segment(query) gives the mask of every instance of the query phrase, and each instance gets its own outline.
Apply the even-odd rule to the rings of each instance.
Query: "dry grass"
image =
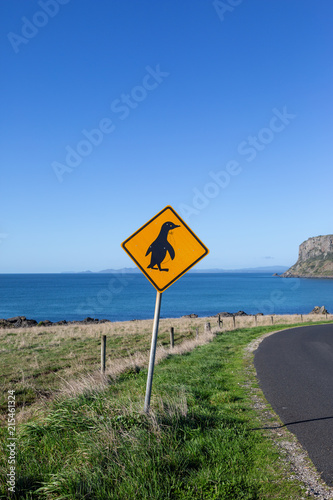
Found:
[[[68,381],[64,380],[60,388],[60,393],[73,397],[81,393],[94,390],[103,390],[108,384],[109,378],[116,379],[122,373],[128,370],[138,371],[148,366],[150,350],[145,352],[137,352],[125,358],[121,358],[109,360],[106,366],[105,374],[102,374],[97,370],[91,373],[87,373]],[[179,345],[175,345],[173,348],[160,345],[156,348],[155,365],[171,354],[183,354],[191,351],[198,346],[205,344],[211,341],[215,337],[216,328],[209,331],[203,331],[197,338],[184,340]]]
[[[59,345],[63,339],[74,338],[86,339],[91,338],[100,338],[101,335],[114,336],[125,336],[143,333],[151,333],[152,330],[153,320],[133,320],[135,321],[115,322],[98,324],[78,325],[62,325],[47,327],[41,327],[10,329],[0,329],[1,345],[0,352],[6,350],[5,345],[14,350],[19,349],[28,345],[32,346],[37,343],[39,348],[45,349]],[[303,321],[306,322],[329,321],[333,320],[333,314],[321,315],[314,314],[300,315],[296,314],[294,315],[273,315],[257,316],[257,324],[254,316],[235,316],[236,328],[259,326],[264,326],[272,324],[272,317],[275,324],[291,324]],[[168,332],[171,326],[177,330],[183,332],[198,327],[202,329],[206,322],[211,322],[211,326],[216,326],[217,322],[216,316],[212,317],[196,318],[175,318],[161,319],[159,323],[159,335]],[[234,329],[232,317],[221,318],[223,321],[223,330],[227,331]]]
[[[142,368],[148,365],[153,320],[84,325],[68,325],[0,330],[0,380],[1,414],[6,412],[6,393],[10,388],[16,391],[17,409],[23,409],[23,414],[31,412],[25,410],[33,404],[47,402],[57,394],[62,393],[68,395],[86,391],[92,388],[102,389],[110,378],[113,379],[126,370]],[[189,350],[207,341],[204,331],[205,318],[195,319],[183,318],[179,319],[161,319],[160,324],[156,362],[170,354],[170,327],[173,326],[175,333],[175,342],[174,353]],[[105,377],[100,374],[100,346],[102,334],[107,336],[107,355]],[[196,328],[199,328],[199,339],[196,339]]]
[[[293,315],[266,315],[262,316],[258,315],[257,317],[253,316],[235,316],[235,324],[236,328],[246,328],[258,326],[265,326],[281,324],[292,324],[304,322],[333,321],[333,314],[322,315],[312,314],[303,315],[295,314]],[[232,316],[229,318],[221,318],[223,321],[223,326],[221,331],[229,331],[234,329],[233,320]]]
[[[113,379],[128,370],[138,371],[148,365],[153,320],[138,320],[134,321],[84,325],[63,325],[48,327],[38,327],[22,329],[0,329],[0,373],[1,377],[0,388],[2,395],[1,408],[5,411],[7,390],[14,389],[17,395],[17,408],[21,410],[23,419],[31,413],[29,407],[37,403],[47,402],[56,395],[72,396],[92,389],[101,390]],[[236,316],[234,321],[232,317],[221,318],[222,322],[218,328],[217,317],[201,318],[176,318],[160,320],[156,363],[172,354],[182,354],[212,340],[217,331],[228,331],[238,328],[282,324],[288,324],[333,320],[333,315],[314,315],[302,315],[244,316]],[[100,372],[100,340],[102,335],[107,335],[107,349],[106,372],[102,376]],[[170,327],[174,327],[175,337],[175,347],[170,349]],[[211,331],[206,332],[204,326],[209,321],[211,325]],[[196,334],[197,328],[199,332],[198,338]]]

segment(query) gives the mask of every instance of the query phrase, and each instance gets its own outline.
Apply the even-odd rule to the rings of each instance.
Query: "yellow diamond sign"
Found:
[[[209,251],[171,206],[167,206],[122,243],[121,246],[128,254],[157,290],[157,291],[162,292],[184,274],[206,255]]]

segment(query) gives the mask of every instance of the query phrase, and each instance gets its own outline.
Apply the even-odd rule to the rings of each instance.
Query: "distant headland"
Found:
[[[317,278],[333,278],[333,234],[328,235],[312,237],[303,242],[299,247],[299,255],[296,263],[281,275],[283,277],[294,277]]]

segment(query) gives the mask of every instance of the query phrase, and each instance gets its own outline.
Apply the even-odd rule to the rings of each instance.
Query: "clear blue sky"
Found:
[[[267,265],[290,265],[296,262],[299,244],[310,236],[332,233],[332,83],[333,3],[329,0],[228,0],[217,2],[202,0],[98,0],[15,0],[6,2],[0,19],[1,37],[1,175],[0,272],[57,272],[132,267],[132,262],[119,244],[166,205],[172,205],[211,251],[198,267],[240,268]]]

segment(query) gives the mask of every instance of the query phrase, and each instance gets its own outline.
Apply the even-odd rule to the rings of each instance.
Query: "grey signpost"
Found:
[[[157,341],[160,312],[162,296],[162,293],[158,292],[157,291],[156,300],[154,318],[153,328],[152,333],[152,338],[149,363],[148,374],[146,389],[146,393],[144,407],[144,412],[149,413],[151,393],[153,376],[155,359]]]

